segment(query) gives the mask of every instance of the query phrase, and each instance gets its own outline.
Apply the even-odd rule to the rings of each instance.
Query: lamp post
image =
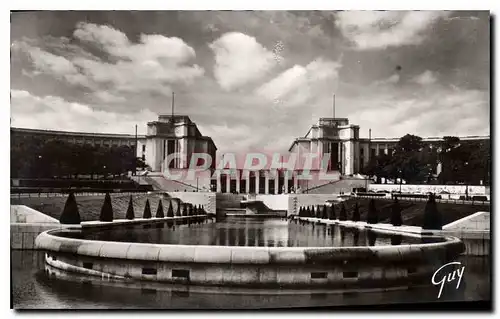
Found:
[[[465,196],[465,200],[468,200],[468,185],[467,178],[465,178],[464,181],[466,185]],[[468,162],[465,162],[464,165],[466,168],[468,164]],[[467,173],[467,169],[465,169],[466,175]]]
[[[399,185],[400,184],[399,192],[402,193],[402,170],[399,170],[400,181]]]

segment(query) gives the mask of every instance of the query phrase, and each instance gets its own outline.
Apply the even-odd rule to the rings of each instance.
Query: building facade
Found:
[[[203,185],[204,189],[225,193],[277,194],[303,190],[340,180],[342,176],[354,176],[360,173],[372,158],[383,153],[391,155],[400,138],[359,138],[359,125],[350,124],[348,118],[320,118],[307,132],[304,137],[296,138],[291,144],[288,155],[297,156],[299,162],[296,168],[247,170],[242,168],[217,170],[216,156],[217,149],[211,137],[202,135],[196,124],[187,115],[159,115],[158,120],[147,123],[147,135],[71,132],[17,128],[11,128],[11,143],[18,143],[25,139],[33,137],[48,139],[57,139],[76,144],[89,144],[102,147],[123,146],[137,147],[137,157],[141,157],[155,174],[153,175],[169,179],[165,172],[179,173],[185,177],[180,182],[197,187]],[[213,159],[209,167],[196,173],[195,177],[187,178],[186,170],[194,165],[192,157],[195,152],[209,155]],[[312,156],[318,159],[328,158],[326,162],[322,160],[313,161],[306,173],[310,175],[309,179],[303,179],[304,170],[301,161],[306,156]],[[489,136],[461,136],[460,141],[489,141]],[[422,138],[425,144],[438,147],[443,138],[439,137]],[[329,180],[322,179],[326,171]],[[440,171],[438,166],[436,174]]]

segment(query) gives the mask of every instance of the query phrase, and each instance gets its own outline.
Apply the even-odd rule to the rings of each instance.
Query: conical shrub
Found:
[[[150,206],[149,199],[147,199],[146,202],[144,209],[143,216],[144,219],[150,219],[152,217],[151,212]]]
[[[322,213],[322,218],[324,219],[328,219],[328,212],[326,204],[324,206],[323,204]]]
[[[109,222],[113,221],[113,210],[111,200],[109,193],[106,193],[103,205],[102,205],[100,214],[100,218],[99,220],[103,222]]]
[[[160,198],[156,214],[156,218],[164,218],[165,216],[164,217],[164,212],[162,202]]]
[[[173,206],[174,201],[171,200],[169,203],[169,206],[167,210],[167,217],[172,218],[170,217],[174,217],[174,213]]]
[[[336,206],[332,203],[331,209],[331,213],[332,219],[333,220],[337,219],[335,207]]]
[[[298,216],[301,217],[302,217],[302,207],[299,207],[298,212]]]
[[[133,205],[133,200],[131,195],[130,194],[129,202],[126,214],[126,219],[133,220],[135,216]]]
[[[70,192],[70,193],[65,204],[63,211],[60,217],[60,223],[63,224],[79,224],[81,223],[81,219],[79,213],[78,205],[77,205],[75,196],[73,192]]]
[[[391,208],[391,224],[394,226],[400,226],[402,225],[401,206],[400,208],[399,202],[397,198],[395,198],[394,202]]]
[[[198,215],[198,209],[196,204],[193,208],[193,215],[196,216]]]
[[[346,209],[344,204],[342,203],[339,215],[339,220],[341,221],[345,221],[347,218]]]
[[[373,231],[369,230],[368,230],[367,234],[368,240],[368,245],[371,246],[375,246],[377,238],[377,233]]]
[[[187,216],[187,206],[185,203],[182,208],[182,216]]]
[[[327,215],[329,220],[334,220],[333,211],[333,204],[328,206],[327,207]]]
[[[353,209],[352,220],[358,222],[356,221],[360,221],[360,215],[358,202],[356,202]]]
[[[321,206],[317,205],[316,208],[316,218],[322,218],[322,213],[323,215],[321,208]]]
[[[177,201],[177,208],[175,210],[175,216],[180,216],[178,217],[182,216],[182,213],[181,202]]]
[[[424,211],[424,218],[422,227],[423,229],[438,230],[442,230],[442,217],[440,212],[438,211],[436,202],[434,194],[430,194]]]
[[[374,224],[378,223],[378,213],[376,208],[374,199],[371,199],[369,203],[367,218],[367,223],[370,224]]]

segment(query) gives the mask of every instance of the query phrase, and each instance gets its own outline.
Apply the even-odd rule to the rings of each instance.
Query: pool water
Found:
[[[158,228],[154,226],[145,230],[142,225],[131,228],[119,228],[85,231],[77,236],[86,239],[108,241],[165,244],[200,245],[227,246],[294,247],[341,247],[387,245],[414,244],[423,242],[421,238],[398,235],[388,235],[377,233],[373,231],[342,227],[337,225],[325,225],[290,221],[278,218],[268,218],[264,219],[234,217],[215,222],[168,227]],[[435,242],[443,240],[438,238],[426,238],[424,242]],[[70,234],[58,233],[57,235],[72,237]]]

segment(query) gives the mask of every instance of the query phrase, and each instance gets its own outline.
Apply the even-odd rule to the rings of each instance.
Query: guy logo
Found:
[[[440,285],[440,291],[439,289],[438,300],[442,293],[445,283],[449,283],[455,281],[455,275],[458,275],[456,289],[458,289],[460,285],[461,281],[465,268],[465,266],[463,266],[458,269],[452,270],[451,273],[449,269],[446,273],[446,266],[457,265],[463,265],[459,262],[451,262],[444,265],[437,269],[433,275],[431,281],[434,286]],[[453,266],[447,268],[453,268]]]

